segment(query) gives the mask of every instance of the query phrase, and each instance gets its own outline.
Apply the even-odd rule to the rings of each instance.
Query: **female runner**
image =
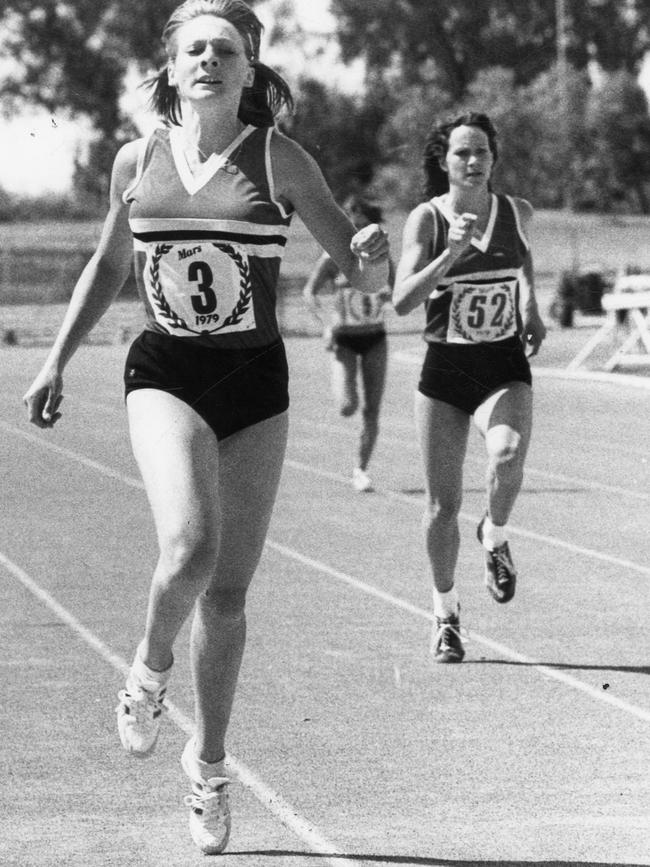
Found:
[[[353,488],[359,492],[372,491],[372,482],[366,471],[378,437],[380,407],[385,385],[388,350],[384,320],[385,306],[390,300],[393,277],[392,262],[388,282],[374,294],[363,293],[354,288],[328,253],[323,253],[304,287],[303,295],[309,308],[323,325],[317,295],[325,289],[334,288],[333,322],[325,325],[326,349],[331,352],[331,377],[332,391],[340,414],[345,417],[351,417],[359,407],[358,379],[360,375],[362,398],[362,425],[358,449],[358,459],[352,474]],[[344,203],[343,207],[357,229],[382,222],[382,212],[378,206],[357,195],[352,195]]]
[[[31,422],[49,428],[60,418],[63,368],[118,293],[128,273],[134,248],[138,284],[146,314],[146,328],[130,347],[125,368],[126,405],[132,445],[152,509],[160,550],[152,581],[144,631],[116,711],[122,744],[132,756],[148,756],[156,742],[172,667],[174,642],[184,621],[192,614],[191,663],[195,700],[195,733],[185,747],[181,763],[191,782],[190,829],[194,841],[205,854],[224,850],[230,830],[225,759],[225,737],[244,647],[246,593],[262,551],[279,482],[287,437],[288,377],[285,353],[275,314],[276,283],[292,215],[296,213],[353,284],[369,292],[385,281],[388,259],[385,232],[374,226],[359,235],[335,202],[316,164],[297,144],[274,129],[274,116],[282,106],[291,106],[291,93],[281,77],[258,60],[262,24],[243,0],[188,0],[173,12],[162,35],[168,61],[154,81],[152,103],[166,124],[147,138],[125,145],[115,158],[108,214],[98,248],[80,277],[50,355],[24,398]]]
[[[460,539],[458,520],[462,496],[462,472],[471,418],[484,438],[487,454],[486,511],[476,531],[484,552],[486,586],[498,603],[507,603],[515,593],[516,572],[509,550],[507,524],[522,482],[524,462],[531,434],[532,418],[531,373],[527,356],[536,354],[546,334],[535,299],[531,251],[526,235],[533,211],[528,201],[492,192],[490,181],[497,154],[496,132],[487,115],[469,112],[455,120],[435,127],[427,140],[424,157],[427,201],[417,206],[407,218],[393,296],[394,310],[403,315],[424,302],[426,311],[424,338],[428,345],[414,405],[424,465],[427,501],[424,523],[426,548],[432,569],[435,623],[431,650],[438,662],[460,662],[464,657],[455,574]]]

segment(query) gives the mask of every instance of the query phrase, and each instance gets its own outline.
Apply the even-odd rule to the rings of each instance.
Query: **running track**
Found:
[[[338,419],[329,400],[325,357],[317,339],[288,341],[292,378],[292,429],[289,454],[269,540],[249,601],[249,639],[230,737],[233,770],[242,782],[233,790],[233,834],[224,865],[443,865],[447,867],[535,865],[650,865],[650,668],[647,620],[650,603],[649,390],[627,384],[537,376],[536,422],[525,485],[512,519],[512,548],[522,576],[516,599],[504,609],[491,602],[481,585],[480,554],[473,532],[483,507],[481,442],[473,435],[467,465],[458,581],[469,640],[463,666],[435,666],[429,657],[430,593],[419,529],[422,483],[410,409],[421,345],[417,337],[394,337],[380,441],[372,467],[377,493],[356,496],[348,484],[359,421]],[[155,545],[146,501],[128,445],[120,385],[124,347],[84,347],[72,363],[66,382],[65,416],[55,431],[39,432],[25,422],[20,399],[46,350],[3,349],[0,385],[5,413],[0,421],[2,496],[0,531],[2,813],[0,817],[0,862],[4,867],[205,864],[188,839],[179,756],[191,725],[192,706],[187,663],[187,629],[178,642],[169,714],[156,755],[142,763],[122,755],[114,728],[115,698],[141,629]]]

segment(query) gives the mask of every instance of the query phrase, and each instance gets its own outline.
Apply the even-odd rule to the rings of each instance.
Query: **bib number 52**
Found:
[[[470,327],[479,329],[483,327],[485,323],[487,313],[486,309],[488,298],[486,295],[477,294],[472,296],[468,304],[467,322]],[[490,305],[493,309],[491,319],[489,324],[494,327],[502,324],[503,320],[503,315],[507,300],[507,296],[503,293],[495,293],[489,297]]]

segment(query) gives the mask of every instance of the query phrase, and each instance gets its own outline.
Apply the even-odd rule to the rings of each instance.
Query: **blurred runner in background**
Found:
[[[351,284],[328,253],[323,253],[304,287],[303,295],[308,306],[324,328],[325,346],[331,354],[331,382],[333,395],[340,414],[345,417],[353,416],[361,405],[362,423],[356,463],[352,472],[352,485],[357,492],[372,491],[372,483],[367,470],[378,437],[380,408],[386,380],[388,349],[384,320],[385,306],[390,300],[393,281],[393,268],[391,262],[388,282],[372,294],[360,291]],[[358,195],[352,195],[342,205],[357,229],[382,222],[382,212],[379,206]],[[332,296],[332,316],[329,322],[317,295],[326,292]]]

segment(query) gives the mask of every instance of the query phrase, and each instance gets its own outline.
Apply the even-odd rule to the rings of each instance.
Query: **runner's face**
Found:
[[[175,55],[168,65],[169,83],[177,88],[180,99],[198,102],[217,98],[230,100],[238,106],[242,88],[253,83],[254,71],[247,57],[243,39],[235,27],[225,19],[210,15],[204,15],[193,19],[182,25],[175,34]]]
[[[450,135],[447,153],[441,162],[441,166],[448,173],[450,186],[457,186],[465,188],[479,188],[487,186],[490,177],[494,162],[486,132],[475,126],[460,126],[453,129]]]

